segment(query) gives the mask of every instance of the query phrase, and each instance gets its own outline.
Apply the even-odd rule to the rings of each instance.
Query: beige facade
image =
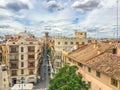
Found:
[[[0,65],[0,90],[9,90],[9,83],[8,78],[7,67],[4,65]]]
[[[87,66],[74,61],[74,64],[73,61],[69,61],[66,63],[69,63],[71,65],[77,65],[79,67],[79,71],[78,69],[77,73],[81,73],[83,76],[83,80],[85,80],[88,84],[90,88],[88,89],[91,90],[120,90],[120,80],[115,79],[116,80],[112,81],[111,79],[114,79],[114,78],[108,76],[108,75],[101,73],[100,72],[100,76],[101,77],[97,76],[97,71],[91,68],[90,68]],[[114,85],[113,83],[114,82]]]
[[[7,49],[7,64],[9,71],[10,76],[9,79],[10,82],[8,82],[12,85],[17,83],[21,83],[25,82],[26,83],[31,82],[35,83],[37,82],[38,72],[38,64],[40,60],[40,54],[41,50],[40,47],[41,49],[39,42],[36,38],[20,38],[18,39],[12,39],[8,41],[7,41],[6,45]]]
[[[66,37],[58,37],[54,38],[54,43],[55,43],[54,47],[55,51],[55,59],[54,66],[56,67],[56,71],[58,71],[58,70],[63,64],[62,57],[63,59],[62,52],[63,51],[68,52],[72,52],[72,51],[77,49],[78,47],[78,45],[84,45],[92,43],[94,40],[95,39],[87,38],[86,37],[86,33],[84,32],[75,32],[75,37],[68,38]]]
[[[75,37],[78,38],[86,38],[86,32],[75,32]]]
[[[90,90],[120,90],[120,69],[119,71],[120,65],[119,67],[120,60],[119,62],[120,58],[118,51],[119,52],[119,45],[113,44],[102,43],[100,44],[92,44],[85,47],[81,48],[78,50],[74,52],[69,54],[68,57],[66,64],[67,63],[69,63],[71,65],[77,65],[79,69],[78,69],[77,73],[81,73],[83,77],[83,81],[84,80],[88,83],[89,87]]]

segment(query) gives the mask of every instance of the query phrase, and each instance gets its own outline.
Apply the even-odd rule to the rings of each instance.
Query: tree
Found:
[[[50,80],[50,85],[48,89],[49,90],[88,90],[88,86],[87,88],[88,85],[85,83],[86,82],[82,80],[82,75],[80,74],[76,74],[76,70],[79,68],[76,66],[72,66],[66,65],[60,69],[58,73],[55,74],[54,78]]]
[[[51,48],[49,46],[47,49],[47,54],[50,54]]]

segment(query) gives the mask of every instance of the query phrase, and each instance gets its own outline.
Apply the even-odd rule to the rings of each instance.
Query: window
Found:
[[[79,42],[76,42],[76,44],[79,44]]]
[[[18,60],[18,55],[10,55],[10,60]]]
[[[83,45],[86,43],[82,42],[82,46]]]
[[[12,43],[15,44],[15,42]]]
[[[29,71],[30,76],[32,73],[33,75],[33,70],[31,68]]]
[[[118,87],[118,80],[111,78],[111,85],[113,85],[117,87]]]
[[[93,41],[89,40],[88,39],[88,43],[91,43]]]
[[[60,45],[60,42],[58,42],[58,45]]]
[[[24,70],[22,68],[21,73],[22,74],[24,74]]]
[[[113,54],[116,54],[117,53],[117,49],[115,47],[113,50]]]
[[[65,45],[67,45],[67,42],[65,42]]]
[[[88,88],[91,88],[91,83],[92,82],[88,81]]]
[[[60,62],[56,62],[56,66],[59,67],[61,66]]]
[[[24,62],[21,62],[21,67],[24,67]]]
[[[18,64],[16,63],[10,63],[10,68],[12,69],[16,68],[17,69],[18,68]]]
[[[79,63],[78,62],[78,67],[79,65],[82,69],[83,65],[84,64]]]
[[[61,59],[61,56],[56,56],[56,59]]]
[[[6,81],[5,77],[4,79],[4,83]]]
[[[8,47],[10,48],[10,53],[17,53],[18,51],[18,46],[14,46],[16,45]]]
[[[21,60],[25,59],[24,58],[24,55],[21,55]]]
[[[12,76],[16,76],[17,74],[17,70],[12,70],[11,74]]]
[[[73,45],[73,42],[71,42],[71,45]]]
[[[28,52],[34,52],[35,51],[35,47],[33,46],[29,46],[28,48]]]
[[[35,62],[28,62],[28,67],[34,67],[35,66]]]
[[[91,68],[88,67],[88,72],[91,72]]]
[[[24,48],[22,46],[21,48],[21,52],[24,52]]]
[[[33,42],[30,42],[30,44],[33,44]]]
[[[100,72],[96,71],[96,76],[100,78]]]
[[[28,55],[28,58],[33,58],[34,60],[34,55]]]

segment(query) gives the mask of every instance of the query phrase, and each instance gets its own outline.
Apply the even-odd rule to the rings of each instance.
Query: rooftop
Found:
[[[116,54],[112,54],[112,51],[111,51],[115,46],[116,48],[116,44],[102,43],[101,43],[97,45],[93,44],[87,45],[86,47],[82,47],[79,49],[69,54],[68,57],[78,62],[82,63],[87,66],[92,68],[105,74],[112,77],[116,78],[120,80],[120,56]]]

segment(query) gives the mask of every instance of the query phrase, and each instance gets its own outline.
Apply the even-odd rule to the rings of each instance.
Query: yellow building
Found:
[[[66,63],[68,62],[68,58],[67,57],[69,52],[63,50],[62,53],[62,66]]]
[[[4,44],[0,44],[0,60],[1,64],[6,64],[6,45]]]
[[[79,69],[78,69],[77,73],[81,73],[83,77],[83,79],[87,82],[89,86],[89,90],[120,90],[120,52],[120,45],[105,43],[101,43],[97,44],[97,43],[95,44],[91,44],[81,48],[71,53],[67,56],[69,60],[66,62],[69,63],[71,65],[77,65]]]
[[[4,43],[2,46],[2,63],[5,64],[6,64],[6,45]]]
[[[78,38],[86,38],[86,32],[75,32],[75,37]]]

